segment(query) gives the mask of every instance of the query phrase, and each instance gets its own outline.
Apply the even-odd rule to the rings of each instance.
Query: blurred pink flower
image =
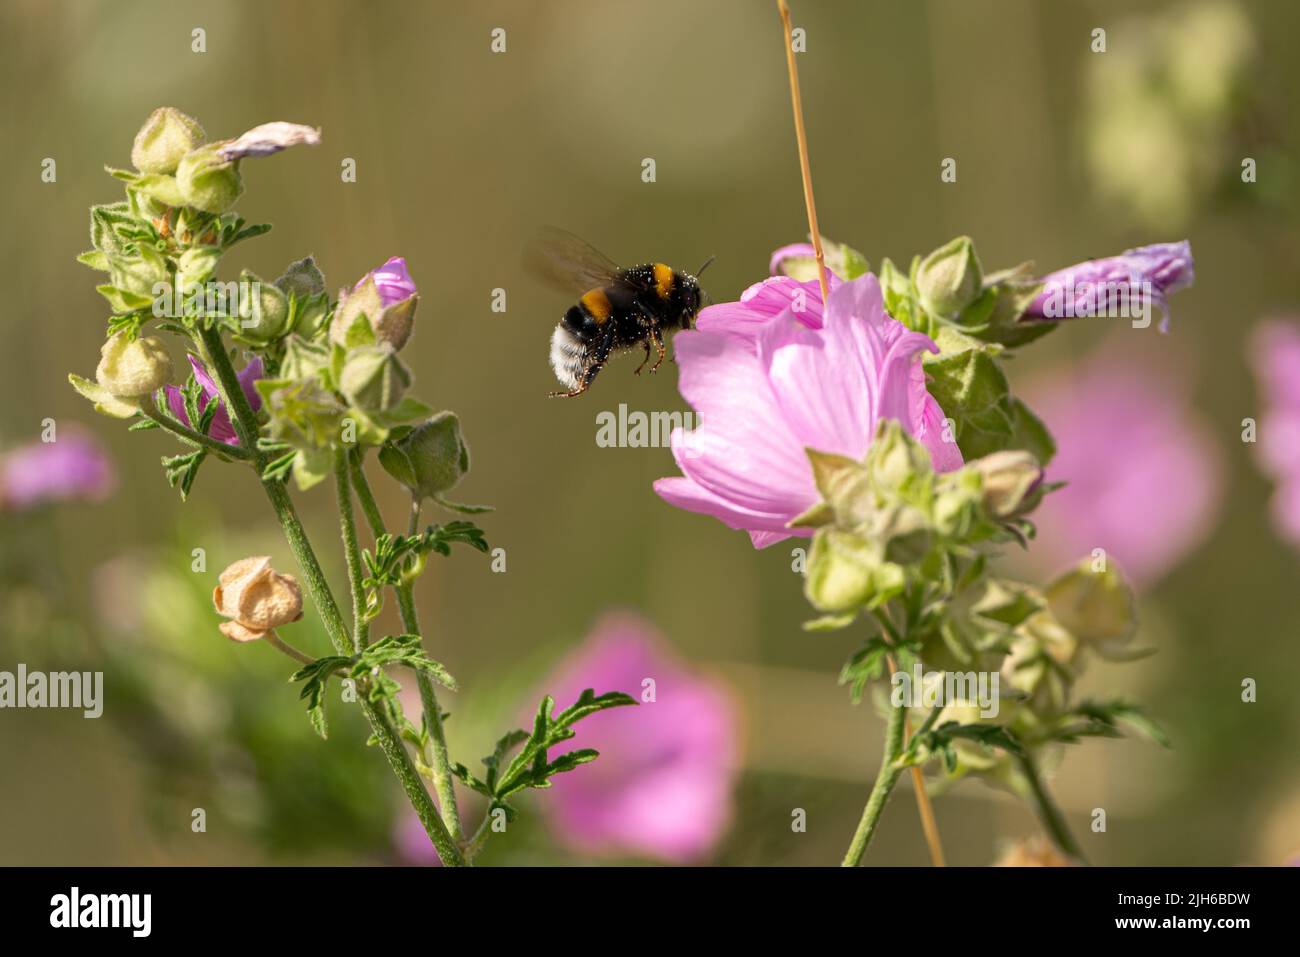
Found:
[[[227,410],[219,397],[219,390],[203,362],[191,354],[188,358],[195,377],[202,389],[197,405],[201,415],[211,401],[219,403],[208,430],[208,436],[227,445],[238,446],[239,442]],[[262,358],[257,355],[237,375],[242,391],[255,412],[261,409],[261,398],[253,384],[264,376],[264,368]],[[194,428],[186,412],[184,397],[180,387],[168,384],[164,390],[168,406],[173,416],[184,425]]]
[[[1283,321],[1273,320],[1259,323],[1251,339],[1251,356],[1263,401],[1263,411],[1257,423],[1257,458],[1260,466],[1277,484],[1271,504],[1274,523],[1280,534],[1292,543],[1300,545],[1300,327]]]
[[[1103,547],[1139,588],[1153,584],[1207,538],[1217,522],[1222,490],[1222,456],[1209,428],[1190,406],[1187,381],[1154,355],[1135,352],[1128,341],[1104,346],[1077,366],[1060,368],[1028,384],[1022,391],[1030,407],[1041,416],[1056,439],[1059,451],[1046,470],[1047,480],[1067,482],[1065,487],[1048,495],[1032,517],[1039,530],[1027,559],[1064,566]]]
[[[35,441],[0,455],[0,508],[22,511],[46,503],[70,500],[100,501],[109,496],[117,485],[114,469],[98,442],[88,432],[63,427],[52,442]]]
[[[795,535],[807,537],[811,531],[786,528],[788,522],[819,501],[805,447],[861,459],[880,418],[899,420],[930,451],[936,468],[944,472],[962,465],[957,445],[942,440],[944,412],[927,392],[919,353],[938,349],[927,336],[909,330],[886,314],[877,277],[869,274],[847,283],[830,277],[829,309],[823,310],[818,284],[776,276],[750,287],[738,302],[711,306],[702,311],[695,331],[680,332],[676,340],[681,392],[703,420],[695,431],[675,430],[672,436],[673,455],[684,476],[659,479],[653,487],[671,505],[716,517],[730,527],[748,531],[755,547],[762,548]]]
[[[415,865],[441,866],[441,862],[434,847],[419,818],[405,803],[397,816],[392,833],[392,842],[399,857],[408,864]]]
[[[565,743],[565,750],[592,747],[601,753],[595,761],[553,778],[553,788],[538,794],[533,804],[545,815],[557,839],[578,853],[590,855],[633,855],[683,864],[706,856],[723,835],[730,821],[732,789],[736,772],[737,731],[731,702],[722,686],[693,672],[673,656],[655,629],[639,616],[613,613],[601,619],[587,639],[555,672],[543,689],[555,699],[557,712],[571,704],[586,689],[626,692],[642,703],[597,713],[575,724],[576,737]],[[653,679],[654,701],[645,701],[645,679]],[[531,711],[521,720],[531,722]]]

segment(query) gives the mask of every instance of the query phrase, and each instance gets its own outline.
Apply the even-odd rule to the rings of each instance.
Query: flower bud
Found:
[[[166,261],[162,254],[152,246],[140,245],[134,255],[110,257],[110,281],[115,287],[145,296],[154,297],[156,285],[169,281],[169,274]]]
[[[192,150],[184,155],[176,170],[176,178],[180,193],[186,205],[208,213],[220,214],[230,209],[244,190],[237,160],[223,160],[216,145],[210,144]]]
[[[990,517],[998,519],[1009,519],[1024,513],[1037,504],[1043,474],[1036,458],[1026,450],[1006,450],[993,453],[970,464],[981,475],[983,486],[983,504]]]
[[[405,345],[411,335],[418,299],[416,287],[407,270],[405,260],[394,256],[382,266],[368,274],[349,292],[343,292],[330,327],[330,340],[345,346],[359,345],[353,328],[359,318],[364,316],[376,341],[389,344],[398,351]]]
[[[211,278],[221,257],[220,248],[213,246],[195,246],[186,250],[178,259],[175,283],[177,291],[183,296],[195,287],[203,285]]]
[[[347,355],[339,379],[339,391],[356,407],[368,412],[386,411],[396,406],[411,383],[411,375],[389,344],[362,346],[351,350]]]
[[[172,107],[162,107],[153,111],[135,137],[131,157],[132,163],[136,169],[144,173],[170,174],[174,172],[183,157],[202,143],[205,137],[203,129],[195,119]]]
[[[409,489],[417,499],[437,498],[454,487],[469,470],[469,450],[462,437],[458,417],[453,412],[442,412],[400,438],[383,446],[379,453],[380,464],[389,474]]]
[[[1104,571],[1094,571],[1091,559],[1084,559],[1073,569],[1050,583],[1044,591],[1051,613],[1061,625],[1082,642],[1105,647],[1122,644],[1132,637],[1137,627],[1136,601],[1133,591],[1113,562],[1107,562]]]
[[[300,588],[293,576],[276,572],[271,566],[269,556],[258,556],[240,560],[227,567],[219,576],[219,583],[213,593],[213,602],[216,612],[230,620],[219,625],[223,634],[235,641],[246,642],[260,638],[276,627],[299,620],[302,616],[302,600]]]
[[[895,495],[919,478],[929,474],[933,471],[932,461],[926,449],[907,434],[899,423],[891,419],[883,419],[879,424],[864,461],[876,490],[886,496]]]
[[[324,292],[325,288],[324,276],[312,257],[308,256],[289,265],[281,276],[275,280],[275,285],[287,295],[295,295],[301,301]]]
[[[241,273],[239,286],[240,292],[240,338],[256,347],[264,347],[288,333],[289,306],[285,294],[274,284],[264,282],[252,272],[246,270]]]
[[[869,538],[883,544],[885,561],[901,564],[908,564],[920,561],[929,551],[932,539],[930,523],[920,509],[902,502],[885,506],[873,512],[868,520],[859,530]]]
[[[1002,663],[1002,679],[1009,687],[1026,695],[1030,710],[1041,715],[1059,714],[1067,705],[1075,675],[1074,664],[1079,645],[1075,637],[1059,624],[1049,612],[1041,611],[1032,615],[1018,628],[1009,653]]]
[[[101,358],[96,371],[97,383],[110,394],[117,397],[134,398],[150,394],[168,383],[172,376],[172,363],[161,339],[155,336],[128,339],[124,333],[119,333],[106,341],[101,350]]]
[[[823,528],[816,533],[809,555],[805,580],[805,593],[808,599],[819,611],[834,614],[858,610],[872,598],[878,589],[878,579],[883,579],[898,566],[884,566],[881,561],[879,548],[864,536],[832,528]]]
[[[957,238],[929,254],[921,263],[916,278],[916,284],[922,304],[932,315],[953,319],[980,295],[983,280],[981,267],[972,241],[965,236]]]

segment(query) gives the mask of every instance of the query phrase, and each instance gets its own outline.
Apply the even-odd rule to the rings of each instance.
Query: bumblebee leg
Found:
[[[657,352],[657,358],[650,370],[651,374],[655,373],[664,360],[666,353],[666,349],[663,337],[659,334],[655,334],[653,337]],[[647,342],[647,359],[649,352],[649,345]]]
[[[650,345],[648,341],[643,343],[645,351],[645,356],[643,360],[634,371],[634,375],[640,375],[641,371],[650,359]]]

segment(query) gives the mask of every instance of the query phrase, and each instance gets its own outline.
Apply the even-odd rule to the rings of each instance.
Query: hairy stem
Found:
[[[307,589],[339,655],[349,655],[351,645],[347,628],[329,585],[287,491],[282,482],[262,479],[262,484],[303,574]],[[385,716],[369,702],[362,700],[362,707],[379,744],[444,864],[450,866],[462,866],[466,863],[456,843],[452,840],[408,754]],[[221,397],[228,410],[233,410],[232,422],[242,447],[249,451],[260,476],[266,457],[257,447],[258,426],[256,416],[243,393],[218,329],[200,322],[196,340],[205,363],[215,375]]]
[[[354,653],[367,646],[369,626],[366,616],[366,604],[363,583],[363,571],[352,502],[349,457],[347,449],[341,448],[335,451],[335,473],[336,495],[340,518],[340,524],[354,614]]]
[[[191,445],[208,450],[216,454],[235,459],[251,460],[252,456],[243,448],[226,444],[186,426],[173,418],[163,415],[158,409],[152,397],[146,397],[140,404],[141,413],[164,429]]]
[[[1060,810],[1048,792],[1035,763],[1031,755],[1026,751],[1015,758],[1027,785],[1028,795],[1049,837],[1062,853],[1082,863],[1087,863]]]
[[[457,841],[463,840],[463,827],[458,808],[441,710],[432,680],[422,672],[417,672],[416,677],[427,728],[430,735],[430,767],[444,824]],[[386,526],[365,474],[362,454],[359,448],[352,456],[352,476],[358,499],[375,538],[386,532]],[[406,633],[422,635],[413,594],[413,583],[403,582],[396,590],[400,614]],[[414,535],[419,529],[419,502],[413,502],[407,535]]]
[[[857,828],[842,863],[846,867],[858,866],[875,831],[888,798],[901,774],[901,769],[895,766],[895,762],[902,752],[904,735],[905,704],[894,706],[892,702],[886,729],[884,751],[880,769]]]

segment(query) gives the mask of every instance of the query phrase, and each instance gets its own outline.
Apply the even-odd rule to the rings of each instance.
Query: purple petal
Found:
[[[804,294],[820,307],[818,285],[778,277],[749,288],[745,298],[701,316],[698,331],[681,333],[676,340],[681,392],[703,421],[694,431],[674,430],[672,451],[683,476],[656,481],[655,491],[672,505],[718,518],[730,527],[748,531],[757,548],[804,532],[788,529],[788,523],[819,500],[805,450],[811,448],[862,459],[880,418],[894,418],[929,449],[937,469],[959,468],[962,459],[955,443],[943,442],[944,413],[927,392],[918,354],[938,349],[927,336],[911,331],[886,315],[878,280],[869,274],[851,282],[834,284],[824,316],[819,307],[817,330],[796,321],[794,296]]]
[[[781,247],[774,251],[770,259],[769,272],[772,276],[780,275],[780,266],[783,261],[790,258],[814,258],[816,253],[814,246],[810,243],[797,243]]]
[[[1128,250],[1118,256],[1086,261],[1048,275],[1043,279],[1044,289],[1024,313],[1027,318],[1058,319],[1109,314],[1112,305],[1128,304],[1130,315],[1145,307],[1157,308],[1162,312],[1161,331],[1167,331],[1168,317],[1167,300],[1171,294],[1191,285],[1194,280],[1194,264],[1189,241],[1148,245]]]
[[[384,307],[406,300],[417,293],[417,287],[410,275],[404,257],[392,257],[381,266],[363,276],[354,287],[355,291],[367,278],[372,276]]]

